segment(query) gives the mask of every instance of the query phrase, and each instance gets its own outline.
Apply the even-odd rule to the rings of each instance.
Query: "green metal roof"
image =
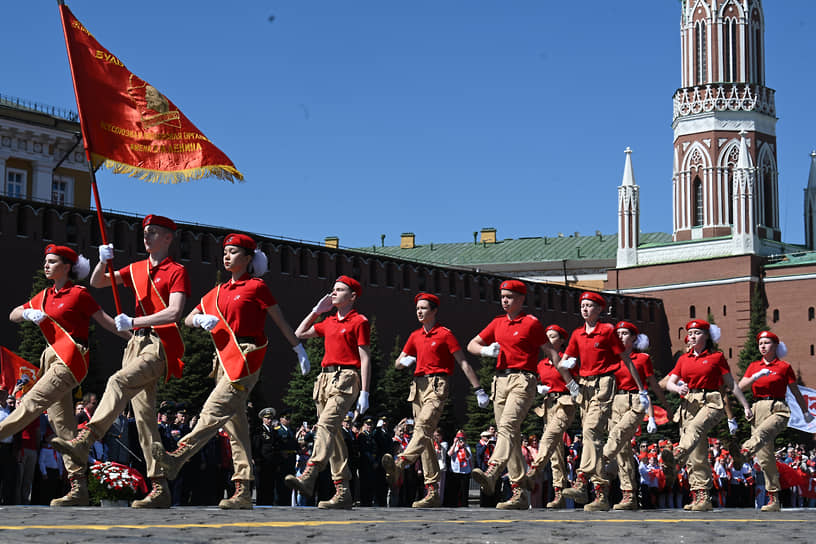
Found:
[[[816,264],[816,252],[810,251],[805,251],[801,252],[791,253],[780,256],[780,259],[766,265],[766,268],[780,268],[784,267]]]
[[[464,266],[555,261],[568,260],[582,260],[617,259],[618,234],[599,234],[587,236],[538,237],[499,240],[494,244],[471,243],[435,243],[417,244],[413,249],[403,249],[397,246],[358,248],[362,251],[412,261]],[[671,241],[671,233],[644,233],[640,235],[641,244],[659,244]]]

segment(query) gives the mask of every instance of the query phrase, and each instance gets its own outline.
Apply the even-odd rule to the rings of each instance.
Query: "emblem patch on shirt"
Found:
[[[519,333],[519,331],[515,331],[513,334],[513,336],[517,336]]]
[[[436,342],[434,341],[431,343],[431,347],[434,347],[436,344]]]
[[[344,328],[339,332],[344,333],[346,332],[346,329]]]

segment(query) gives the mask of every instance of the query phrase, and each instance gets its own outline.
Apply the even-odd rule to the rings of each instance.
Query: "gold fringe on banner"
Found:
[[[126,174],[130,177],[134,177],[151,183],[174,184],[186,182],[207,177],[214,177],[234,183],[236,179],[241,182],[245,181],[243,174],[232,166],[220,165],[210,165],[189,169],[173,171],[154,170],[138,167],[112,160],[96,154],[92,154],[93,167],[97,168],[101,165],[117,174]]]

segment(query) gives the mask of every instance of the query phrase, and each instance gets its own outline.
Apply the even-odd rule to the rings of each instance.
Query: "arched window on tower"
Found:
[[[754,35],[755,33],[754,48],[755,71],[753,79],[755,83],[761,84],[763,83],[762,70],[763,69],[762,62],[763,55],[762,44],[762,30],[757,21],[755,26]]]
[[[813,321],[816,316],[816,309],[813,307],[809,307],[808,310],[808,319],[809,321]]]
[[[700,19],[695,25],[694,33],[695,45],[695,74],[696,78],[695,82],[696,86],[707,82],[707,50],[706,27],[706,22]]]
[[[693,183],[694,209],[693,222],[693,226],[698,227],[703,225],[704,218],[703,195],[703,190],[702,183],[699,176],[695,176]]]
[[[776,212],[775,185],[776,187],[775,170],[769,157],[766,155],[762,162],[760,173],[762,181],[763,201],[763,219],[762,224],[773,228],[777,228]]]
[[[696,318],[696,307],[693,305],[692,304],[689,308],[689,318],[692,319]]]
[[[723,25],[723,76],[725,82],[733,82],[737,81],[737,23],[735,18],[727,18]]]

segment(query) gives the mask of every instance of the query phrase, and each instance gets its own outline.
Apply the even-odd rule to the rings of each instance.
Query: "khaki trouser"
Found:
[[[417,457],[421,457],[425,485],[437,484],[439,480],[439,463],[433,443],[433,435],[443,412],[445,403],[449,394],[449,378],[445,376],[417,376],[412,382],[408,399],[412,404],[414,423],[414,429],[412,437],[406,448],[400,455],[406,462],[412,463],[416,461]]]
[[[608,459],[616,458],[621,489],[627,491],[632,491],[636,489],[636,484],[639,480],[637,467],[634,461],[634,454],[631,447],[631,440],[635,435],[642,422],[645,410],[641,404],[638,391],[617,391],[612,404],[612,418],[613,426],[610,430],[608,438],[603,450],[603,456]]]
[[[156,407],[156,390],[158,381],[165,377],[167,368],[165,352],[159,338],[153,334],[144,336],[134,335],[128,342],[123,357],[122,368],[110,377],[100,403],[88,425],[94,434],[101,439],[130,401],[134,412],[140,445],[147,465],[147,476],[152,479],[165,477],[163,471],[157,464],[151,453],[151,443],[162,441],[158,429]]]
[[[709,432],[722,418],[724,414],[723,400],[719,391],[692,391],[682,399],[678,415],[681,426],[679,448],[680,452],[676,459],[677,463],[681,465],[685,462],[689,475],[689,485],[691,490],[699,490],[708,491],[713,485],[711,466],[708,459],[708,446],[707,437]]]
[[[790,415],[790,410],[785,402],[778,400],[767,399],[755,401],[752,408],[754,415],[752,423],[752,436],[741,446],[749,452],[746,456],[750,461],[750,455],[756,455],[759,464],[765,476],[767,492],[778,492],[780,488],[780,480],[774,450],[774,439],[787,426]]]
[[[537,377],[532,373],[521,372],[500,376],[494,376],[491,393],[498,436],[494,451],[488,463],[498,465],[499,473],[506,465],[511,484],[521,482],[526,473],[526,464],[521,452],[521,426],[535,400]]]
[[[57,437],[67,440],[73,439],[77,431],[77,425],[73,407],[72,390],[79,385],[70,369],[60,361],[53,349],[49,346],[43,352],[40,359],[41,376],[28,392],[22,397],[16,409],[0,423],[0,439],[4,439],[19,432],[36,419],[47,409],[49,422]],[[63,455],[63,461],[69,477],[83,473],[88,459],[75,459],[68,455]]]
[[[549,461],[551,465],[553,487],[564,488],[568,486],[568,482],[563,435],[572,423],[576,413],[577,407],[569,394],[548,394],[541,407],[536,409],[536,414],[544,418],[545,426],[539,444],[538,453],[532,462],[533,466],[539,466]]]
[[[580,394],[579,399],[581,408],[583,443],[580,466],[578,471],[588,476],[595,485],[608,486],[609,482],[604,476],[602,464],[602,449],[604,445],[615,392],[616,384],[614,376],[610,374],[580,378]]]
[[[216,355],[214,359],[214,375],[216,384],[202,408],[197,424],[188,434],[179,440],[179,447],[183,444],[191,446],[181,457],[185,462],[204,446],[219,430],[222,426],[229,436],[234,470],[232,480],[254,480],[253,466],[251,462],[251,441],[246,412],[247,400],[250,393],[258,381],[260,372],[239,379],[235,381],[230,381]],[[250,343],[241,343],[240,347],[244,353],[255,350],[257,345]]]
[[[313,395],[319,419],[315,426],[315,435],[312,455],[309,460],[320,472],[329,462],[333,480],[350,481],[351,471],[348,466],[348,453],[341,429],[341,423],[352,406],[360,391],[360,373],[355,370],[345,369],[329,373],[321,372],[314,386]]]

